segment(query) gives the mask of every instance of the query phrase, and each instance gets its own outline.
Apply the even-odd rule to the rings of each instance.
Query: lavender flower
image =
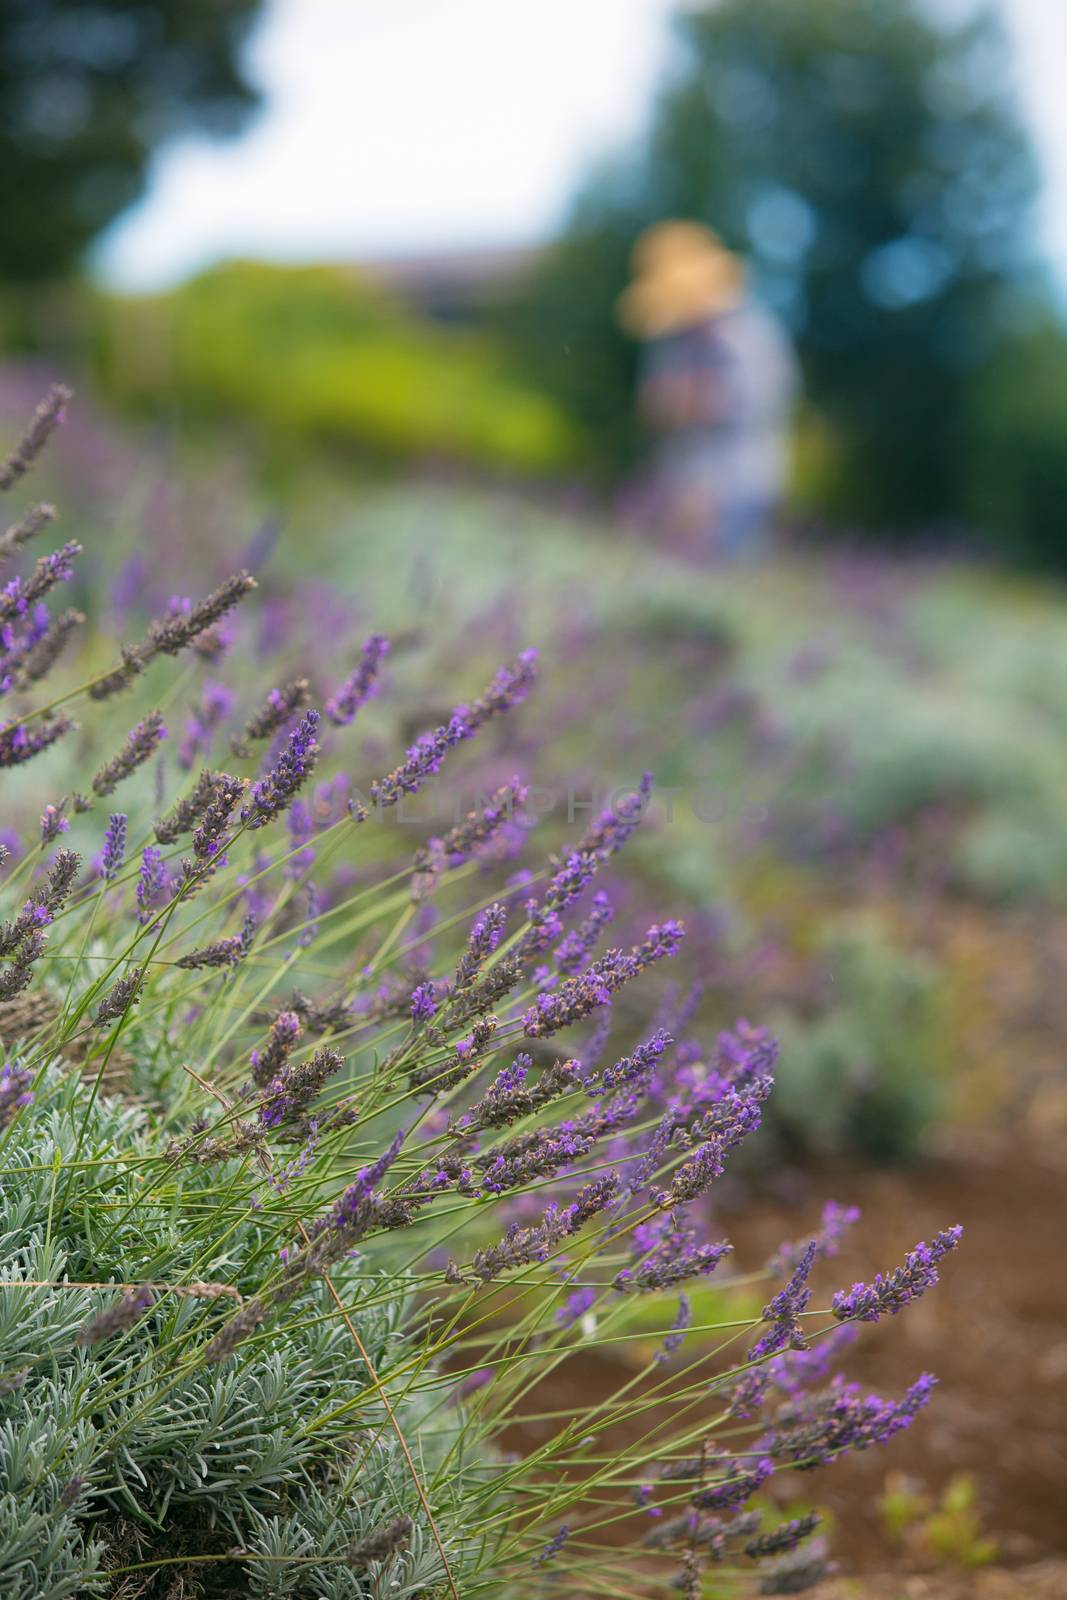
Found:
[[[407,751],[405,761],[384,778],[372,783],[370,793],[376,807],[385,808],[396,804],[402,795],[417,793],[427,778],[438,772],[448,751],[475,734],[486,722],[520,704],[534,680],[536,651],[525,651],[512,667],[501,668],[485,693],[471,704],[458,706],[448,722],[420,736]]]
[[[546,1260],[559,1243],[580,1230],[584,1223],[611,1203],[618,1189],[617,1174],[609,1174],[595,1180],[581,1189],[571,1204],[563,1208],[553,1205],[547,1209],[539,1225],[524,1228],[512,1223],[501,1242],[476,1252],[471,1265],[474,1275],[483,1282],[489,1282],[503,1271]]]
[[[308,704],[310,699],[310,684],[308,678],[302,677],[270,691],[264,704],[247,721],[242,735],[231,738],[231,747],[235,756],[249,756],[251,743],[268,739],[287,726],[293,716]]]
[[[99,797],[105,797],[113,793],[118,784],[131,775],[137,768],[150,759],[159,745],[168,736],[161,711],[155,710],[135,726],[128,735],[123,749],[97,772],[92,781],[93,792]]]
[[[681,1346],[692,1321],[692,1309],[689,1296],[683,1292],[679,1297],[678,1307],[672,1329],[664,1338],[662,1345],[655,1357],[656,1363],[666,1363]]]
[[[853,1319],[874,1322],[884,1315],[894,1315],[938,1282],[938,1266],[945,1256],[956,1248],[962,1235],[962,1226],[956,1225],[938,1233],[930,1245],[922,1241],[905,1257],[905,1263],[886,1276],[878,1274],[871,1285],[855,1282],[849,1291],[837,1291],[832,1300],[833,1315],[841,1321]]]
[[[505,713],[522,703],[536,680],[536,665],[538,654],[536,649],[523,650],[513,665],[501,667],[484,693],[470,705],[457,707],[457,715],[461,717],[469,736],[494,717]]]
[[[788,1554],[761,1575],[758,1591],[760,1595],[795,1595],[813,1589],[835,1570],[828,1560],[825,1540],[817,1539],[803,1549]]]
[[[256,925],[254,918],[246,917],[240,934],[223,938],[207,946],[199,948],[177,961],[176,965],[183,969],[236,967],[249,951]]]
[[[429,848],[416,852],[415,863],[416,871],[432,873],[435,860],[454,868],[473,855],[483,853],[506,825],[514,820],[515,814],[524,804],[528,795],[528,788],[513,777],[510,783],[497,788],[480,810],[471,810],[439,839],[430,841]]]
[[[0,768],[8,768],[23,764],[42,752],[74,728],[75,724],[63,716],[41,720],[32,727],[24,723],[0,725]]]
[[[475,1106],[461,1118],[457,1128],[467,1133],[477,1128],[503,1126],[536,1112],[555,1099],[576,1087],[579,1080],[579,1063],[573,1060],[556,1062],[544,1071],[535,1083],[528,1083],[527,1076],[533,1061],[528,1054],[520,1053],[510,1065],[503,1068]]]
[[[12,961],[0,974],[0,1002],[6,1002],[21,993],[32,981],[34,965],[43,953],[47,942],[46,936],[42,931],[34,930],[26,935],[15,951]]]
[[[693,1244],[691,1230],[678,1228],[662,1239],[648,1257],[633,1267],[620,1270],[614,1281],[615,1289],[622,1293],[646,1293],[669,1288],[693,1278],[708,1276],[733,1249],[727,1240],[712,1244]]]
[[[722,1510],[741,1505],[755,1494],[769,1478],[774,1470],[774,1461],[767,1457],[762,1457],[750,1469],[737,1460],[723,1460],[716,1463],[716,1468],[725,1474],[722,1479],[694,1493],[691,1501],[696,1508],[706,1510]]]
[[[653,781],[651,773],[644,773],[640,781],[637,790],[615,809],[605,810],[587,832],[578,846],[579,851],[595,854],[602,861],[607,859],[623,846],[645,815],[651,795]]]
[[[370,789],[371,798],[377,808],[386,808],[396,804],[403,794],[416,794],[428,777],[439,771],[446,753],[469,736],[470,730],[458,714],[454,714],[448,723],[420,736],[407,751],[405,761],[384,778],[373,782]]]
[[[273,769],[253,785],[250,799],[241,812],[241,818],[251,830],[263,827],[284,811],[314,768],[319,752],[316,735],[319,718],[317,711],[309,710],[289,737],[286,746]]]
[[[565,1123],[557,1127],[543,1128],[518,1137],[477,1159],[482,1168],[481,1185],[485,1194],[500,1194],[520,1187],[533,1180],[548,1177],[566,1168],[589,1151],[595,1141],[595,1136],[580,1131],[574,1123]]]
[[[842,1239],[850,1227],[858,1221],[861,1214],[859,1208],[843,1206],[833,1201],[827,1201],[823,1207],[821,1228],[815,1237],[816,1259],[833,1257],[838,1253]],[[798,1265],[808,1247],[806,1242],[782,1245],[767,1265],[772,1273],[790,1272]]]
[[[680,923],[672,921],[650,927],[644,941],[627,953],[611,949],[579,977],[565,979],[554,993],[540,995],[535,1006],[525,1013],[521,1020],[527,1037],[546,1037],[571,1023],[581,1020],[600,1006],[606,1004],[617,990],[652,963],[677,952],[684,930]]]
[[[553,1561],[563,1548],[569,1537],[570,1529],[568,1524],[564,1523],[552,1538],[534,1558],[535,1564],[544,1565]]]
[[[75,541],[68,541],[61,549],[39,559],[30,577],[25,581],[20,578],[13,578],[0,591],[0,625],[23,615],[58,583],[71,579],[74,571],[74,558],[82,552],[82,546]]]
[[[113,881],[121,869],[126,847],[127,815],[113,812],[110,817],[108,827],[105,833],[101,869],[105,881]]]
[[[390,648],[389,640],[381,635],[372,633],[363,644],[357,668],[325,703],[324,710],[329,720],[337,726],[344,726],[352,723],[358,711],[376,692],[380,667]]]
[[[245,780],[222,773],[204,774],[211,780],[205,789],[198,822],[193,837],[193,851],[198,861],[212,861],[227,844],[226,835],[234,808],[246,787]],[[161,835],[157,826],[157,839]]]
[[[97,1010],[94,1017],[94,1026],[101,1027],[124,1016],[127,1012],[139,999],[144,973],[143,967],[135,967],[116,982]]]
[[[766,1556],[792,1551],[820,1525],[821,1517],[815,1512],[784,1522],[774,1529],[760,1534],[746,1544],[744,1553],[755,1559]]]
[[[577,928],[567,933],[553,953],[553,959],[558,970],[567,976],[576,973],[584,963],[604,928],[613,918],[614,910],[607,895],[599,890],[593,897],[591,914]]]
[[[264,1087],[281,1072],[302,1033],[300,1018],[294,1010],[280,1012],[270,1027],[267,1044],[262,1050],[253,1050],[250,1057],[253,1083],[258,1087]]]
[[[363,1168],[338,1198],[324,1218],[317,1219],[311,1230],[313,1239],[306,1263],[308,1270],[320,1270],[358,1243],[374,1225],[403,1226],[413,1218],[415,1200],[396,1196],[391,1202],[377,1192],[377,1187],[397,1157],[405,1136],[402,1130],[396,1134],[388,1147],[375,1162]]]
[[[153,621],[144,640],[135,645],[121,647],[121,666],[93,683],[89,692],[93,699],[105,699],[129,686],[151,661],[160,654],[177,655],[181,650],[194,643],[257,586],[248,572],[239,572],[223,582],[217,589],[196,605],[177,607],[164,617]]]
[[[885,1442],[910,1425],[916,1415],[929,1402],[936,1379],[929,1374],[922,1374],[899,1401],[886,1400],[872,1393],[864,1393],[860,1385],[837,1378],[823,1395],[805,1398],[783,1409],[764,1445],[774,1459],[807,1471],[852,1450],[862,1450]]]
[[[795,1349],[803,1348],[804,1342],[799,1326],[799,1318],[807,1308],[812,1294],[807,1282],[818,1251],[817,1240],[812,1240],[798,1262],[788,1283],[763,1309],[762,1320],[771,1324],[770,1329],[753,1344],[748,1353],[750,1360],[757,1361],[766,1356],[777,1354],[788,1346]]]
[[[97,1343],[118,1333],[126,1331],[139,1322],[145,1311],[154,1303],[155,1295],[150,1285],[142,1285],[125,1291],[121,1298],[82,1326],[76,1337],[76,1343],[83,1347]]]
[[[69,829],[69,821],[63,814],[64,801],[60,801],[58,805],[50,803],[46,805],[40,819],[41,837],[42,843],[49,844]]]
[[[155,822],[154,829],[157,840],[160,844],[169,844],[186,834],[192,832],[204,811],[214,796],[219,780],[225,776],[205,769],[201,773],[191,794],[179,801],[169,814]]]
[[[160,849],[149,846],[144,849],[136,887],[137,920],[143,927],[151,922],[157,909],[168,900],[170,892],[170,880]]]
[[[612,1066],[605,1069],[598,1081],[587,1085],[588,1093],[595,1098],[622,1089],[643,1088],[649,1084],[659,1059],[672,1040],[670,1035],[661,1028],[655,1032],[647,1042],[635,1049],[631,1056],[621,1058]]]
[[[285,1124],[298,1122],[304,1117],[326,1080],[344,1066],[344,1057],[337,1051],[322,1046],[309,1060],[298,1064],[286,1063],[266,1086],[258,1114],[259,1125],[266,1129],[276,1129]]]
[[[474,982],[487,959],[497,948],[503,935],[506,919],[506,909],[499,903],[494,903],[478,916],[471,928],[465,949],[457,966],[454,984],[456,990],[466,989]]]
[[[556,1311],[556,1319],[562,1328],[568,1328],[580,1321],[596,1302],[596,1291],[591,1288],[581,1288],[571,1293],[563,1306]]]
[[[232,690],[220,683],[205,683],[199,701],[187,719],[183,736],[177,755],[178,766],[184,770],[190,770],[198,758],[208,750],[215,730],[233,709],[236,697]]]
[[[32,1103],[34,1099],[34,1094],[32,1089],[33,1073],[28,1069],[20,1067],[10,1062],[5,1062],[0,1072],[0,1129],[6,1128],[11,1122],[21,1108]]]
[[[44,678],[61,655],[70,637],[86,621],[83,613],[69,607],[57,617],[32,633],[24,642],[15,676],[15,686],[23,690]]]
[[[72,398],[72,391],[64,385],[58,384],[52,386],[36,408],[30,422],[15,448],[6,460],[0,464],[0,490],[9,490],[27,472],[46,445],[52,434],[64,419],[66,406]]]
[[[17,522],[9,527],[0,538],[0,566],[17,550],[27,543],[56,518],[57,512],[53,505],[41,503],[33,507]]]
[[[411,997],[411,1018],[416,1023],[425,1023],[433,1020],[437,1010],[437,1005],[435,997],[435,987],[433,983],[428,982],[418,985],[413,991]]]

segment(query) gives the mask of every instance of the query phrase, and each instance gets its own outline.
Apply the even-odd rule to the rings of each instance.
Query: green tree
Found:
[[[223,135],[236,130],[257,100],[238,67],[238,50],[259,6],[259,0],[6,0],[0,10],[0,206],[5,222],[0,248],[0,280],[24,283],[64,274],[77,265],[87,245],[122,210],[141,194],[150,153],[163,139],[197,128]]]
[[[871,522],[925,521],[956,513],[960,500],[966,391],[979,375],[995,341],[1004,291],[1027,260],[1035,168],[1005,74],[1005,41],[990,11],[952,27],[915,0],[724,0],[677,18],[678,55],[658,99],[644,148],[596,175],[579,198],[563,240],[530,282],[512,324],[526,360],[548,385],[568,397],[605,462],[617,467],[632,447],[627,352],[613,321],[613,302],[627,275],[628,248],[643,226],[668,216],[705,220],[748,259],[756,287],[792,327],[802,357],[808,393],[838,434],[844,461],[839,508]]]

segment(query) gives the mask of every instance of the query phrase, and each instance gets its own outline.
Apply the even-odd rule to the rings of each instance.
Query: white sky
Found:
[[[148,196],[113,228],[98,252],[99,269],[108,280],[132,289],[162,286],[217,258],[237,254],[279,259],[346,258],[533,241],[551,234],[575,182],[592,157],[612,149],[640,128],[667,52],[666,19],[678,0],[269,0],[249,47],[250,74],[266,95],[266,107],[239,140],[225,144],[186,139],[157,155]],[[1061,278],[1067,281],[1067,104],[1061,64],[1067,55],[1067,0],[1001,0],[1015,40],[1019,84],[1047,172],[1044,242]]]

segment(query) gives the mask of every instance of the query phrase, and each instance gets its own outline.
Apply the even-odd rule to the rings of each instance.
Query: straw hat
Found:
[[[739,259],[726,249],[712,229],[690,221],[668,221],[651,226],[639,237],[632,256],[634,280],[617,300],[618,319],[626,331],[643,340],[658,337],[698,324],[710,316],[735,308],[743,296],[744,270]]]

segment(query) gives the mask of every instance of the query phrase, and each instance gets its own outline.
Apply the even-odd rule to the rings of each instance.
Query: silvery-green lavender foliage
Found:
[[[0,1562],[5,1600],[109,1592],[117,1529],[129,1520],[150,1540],[153,1525],[195,1529],[205,1555],[240,1548],[250,1594],[315,1594],[343,1599],[429,1593],[444,1577],[438,1552],[422,1531],[390,1563],[384,1589],[373,1571],[356,1574],[345,1563],[348,1548],[399,1514],[420,1515],[411,1479],[363,1361],[319,1288],[302,1314],[239,1362],[206,1366],[195,1360],[189,1334],[208,1306],[219,1323],[261,1280],[269,1237],[252,1216],[213,1234],[186,1224],[197,1208],[217,1206],[236,1170],[195,1165],[174,1169],[159,1205],[145,1204],[144,1168],[159,1148],[143,1113],[91,1093],[78,1077],[49,1072],[7,1143],[0,1175],[0,1279],[26,1286],[0,1299]],[[457,1446],[457,1417],[418,1393],[396,1403],[404,1431],[419,1439],[422,1468],[449,1536],[452,1569],[464,1571],[463,1544],[479,1541],[449,1522],[455,1461],[439,1482],[434,1474]],[[395,1290],[375,1303],[359,1317],[361,1338],[380,1376],[396,1361],[401,1300]],[[116,1306],[129,1280],[153,1286],[154,1301],[131,1325],[84,1346],[78,1335]],[[65,1193],[65,1177],[80,1148],[83,1179]],[[341,1293],[358,1267],[343,1262],[333,1274]]]
[[[603,878],[642,818],[652,779],[536,871],[512,872],[527,786],[516,777],[397,863],[381,823],[527,696],[537,672],[530,650],[414,740],[395,767],[359,791],[327,764],[376,690],[389,642],[373,634],[328,687],[295,677],[243,704],[229,683],[202,681],[183,726],[176,788],[156,764],[173,713],[140,701],[165,656],[193,661],[171,684],[172,701],[197,671],[226,671],[235,612],[256,584],[240,571],[195,602],[180,598],[83,683],[42,701],[32,692],[77,631],[48,610],[80,553],[74,541],[28,565],[22,551],[50,522],[31,512],[0,538],[0,559],[24,566],[0,588],[0,770],[42,773],[32,828],[13,835],[0,908],[0,1594],[168,1599],[173,1591],[343,1600],[542,1595],[563,1569],[571,1592],[699,1594],[706,1569],[765,1593],[799,1592],[826,1570],[810,1517],[777,1522],[751,1503],[780,1472],[815,1468],[895,1436],[928,1402],[934,1379],[923,1373],[900,1400],[885,1400],[829,1373],[854,1325],[893,1316],[935,1284],[958,1227],[917,1245],[900,1267],[813,1304],[816,1264],[833,1257],[857,1212],[830,1204],[812,1237],[785,1244],[761,1270],[729,1277],[730,1243],[710,1233],[708,1197],[736,1148],[756,1131],[775,1076],[776,1043],[744,1022],[712,1045],[676,1041],[687,1007],[671,1006],[644,1036],[608,1051],[615,998],[678,953],[685,929],[669,918],[608,944],[615,912]],[[568,1360],[629,1345],[640,1374],[621,1368],[615,1392],[575,1413],[553,1403],[553,1376]],[[49,395],[0,477],[17,484],[58,422],[67,396]],[[604,1544],[636,1507],[650,1515],[636,1564]],[[86,768],[75,771],[73,709],[94,719]],[[658,1330],[632,1315],[640,1303],[657,1307]]]

